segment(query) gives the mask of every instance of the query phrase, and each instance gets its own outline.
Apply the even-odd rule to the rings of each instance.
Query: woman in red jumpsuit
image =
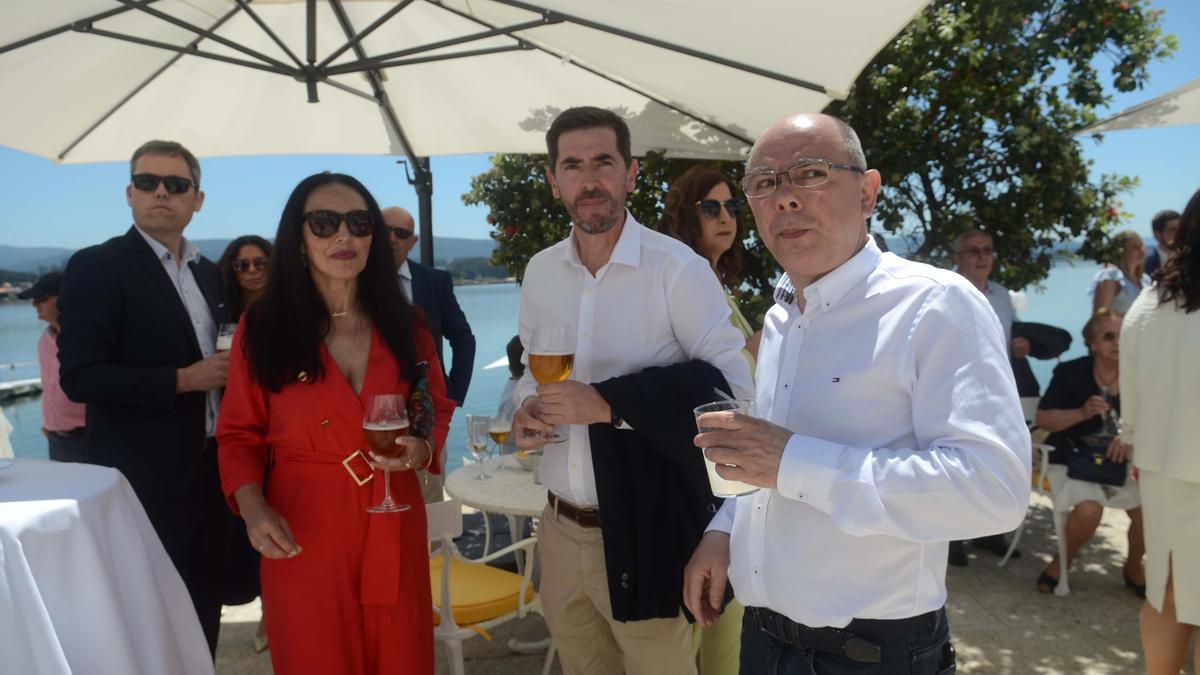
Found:
[[[383,675],[434,672],[432,612],[424,505],[414,467],[439,471],[434,450],[444,444],[454,404],[448,399],[430,335],[399,289],[394,261],[377,203],[357,179],[328,173],[308,177],[294,190],[280,219],[272,274],[263,298],[247,313],[236,335],[218,427],[221,480],[230,505],[244,518],[250,543],[263,554],[261,570],[264,611],[270,616],[269,635],[274,671],[280,675],[312,674]],[[424,360],[435,419],[431,438],[399,437],[402,453],[394,460],[370,455],[362,433],[364,404],[372,394],[411,394]],[[399,513],[367,513],[367,509],[383,500],[383,467],[390,469],[392,499],[411,508]]]

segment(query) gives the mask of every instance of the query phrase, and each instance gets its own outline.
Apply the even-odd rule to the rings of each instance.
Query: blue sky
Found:
[[[0,147],[0,203],[4,210],[4,223],[0,227],[0,244],[23,246],[55,246],[75,248],[97,243],[125,230],[131,220],[123,195],[129,172],[126,163],[64,165],[9,149]],[[416,196],[395,158],[362,156],[288,156],[202,159],[206,204],[188,228],[189,238],[230,238],[247,232],[272,236],[284,201],[296,183],[309,174],[326,170],[349,173],[361,179],[383,205],[398,204],[416,212]],[[1200,148],[1200,125],[1111,132],[1098,144],[1089,138],[1081,139],[1086,155],[1094,161],[1093,174],[1113,172],[1140,177],[1141,185],[1123,198],[1122,210],[1133,215],[1127,226],[1148,234],[1151,215],[1163,208],[1181,209],[1200,183],[1195,161],[1196,148]],[[1144,90],[1113,96],[1113,112],[1166,92],[1200,76],[1200,3],[1195,0],[1157,0],[1153,6],[1166,10],[1163,21],[1167,32],[1177,36],[1180,47],[1173,59],[1152,64],[1150,81]],[[464,206],[460,196],[468,190],[470,177],[489,168],[487,155],[433,157],[434,187],[434,227],[439,236],[487,238],[486,209]]]

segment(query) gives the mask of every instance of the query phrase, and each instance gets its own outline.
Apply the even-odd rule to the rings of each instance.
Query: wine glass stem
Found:
[[[385,479],[384,477],[385,495],[383,502],[385,504],[392,504],[392,499],[390,493],[390,470],[386,468],[384,470]]]

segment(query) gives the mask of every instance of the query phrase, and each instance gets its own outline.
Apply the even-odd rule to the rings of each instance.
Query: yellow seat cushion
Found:
[[[472,564],[451,558],[450,583],[452,595],[452,611],[456,624],[467,625],[484,622],[517,610],[522,576],[508,571],[484,564]],[[434,607],[441,607],[441,586],[443,557],[439,554],[430,557],[430,573]],[[532,584],[526,589],[526,603],[533,601],[534,591]],[[440,616],[435,612],[433,616],[434,625],[440,624]]]

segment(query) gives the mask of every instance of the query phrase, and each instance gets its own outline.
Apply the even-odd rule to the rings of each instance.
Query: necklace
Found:
[[[1118,376],[1118,372],[1114,370],[1108,377],[1103,377],[1097,363],[1093,368],[1094,377],[1101,388],[1108,390],[1116,383]]]
[[[333,318],[341,318],[345,317],[349,315],[349,310],[337,312],[331,312],[330,316]]]

